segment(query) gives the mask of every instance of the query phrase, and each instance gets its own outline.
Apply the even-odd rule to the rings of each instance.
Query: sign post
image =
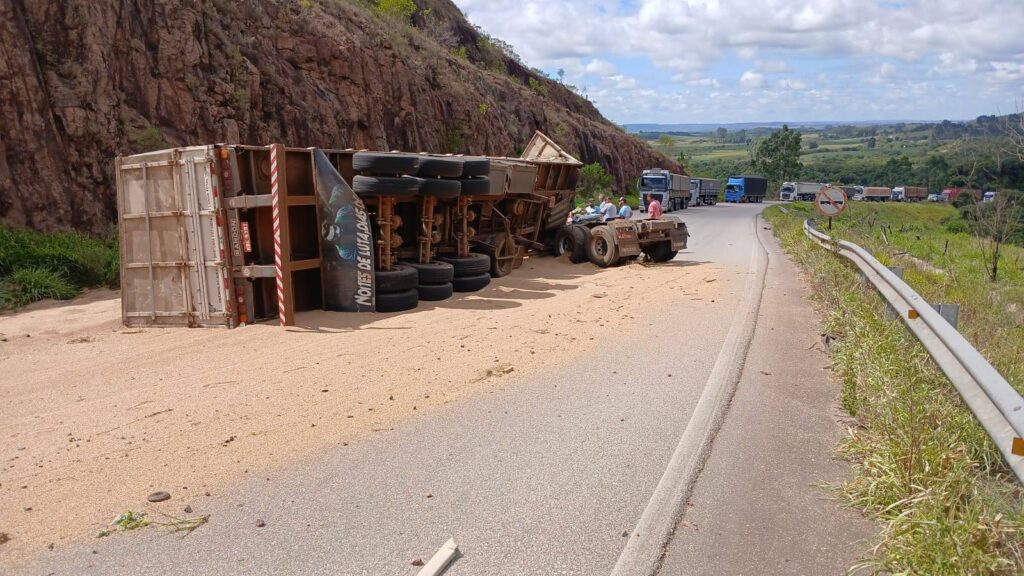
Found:
[[[847,207],[848,200],[845,192],[839,188],[830,186],[824,188],[818,193],[815,203],[818,213],[824,216],[828,217],[828,229],[832,231],[832,218],[842,213]]]

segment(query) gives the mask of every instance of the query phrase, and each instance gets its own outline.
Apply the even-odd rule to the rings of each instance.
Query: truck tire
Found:
[[[462,158],[463,164],[462,177],[485,177],[489,175],[491,166],[490,160],[486,158],[476,157],[467,157]]]
[[[568,255],[570,262],[577,264],[585,261],[587,257],[586,252],[587,237],[589,231],[584,227],[576,224],[565,226],[558,231],[555,241],[555,252],[556,256]]]
[[[424,178],[419,189],[420,194],[426,196],[431,196],[440,199],[454,199],[459,197],[462,187],[460,180],[435,178]]]
[[[363,172],[373,174],[411,175],[417,172],[420,162],[420,158],[414,155],[398,153],[374,152],[358,152],[353,155],[353,168],[358,172]]]
[[[616,263],[618,259],[618,250],[614,231],[608,226],[602,225],[591,229],[589,238],[586,244],[586,251],[588,259],[594,264],[599,267],[604,268],[610,267]]]
[[[462,293],[478,291],[487,286],[491,280],[490,273],[485,273],[461,277],[457,277],[453,280],[452,284],[454,292],[458,292]]]
[[[488,274],[491,266],[491,259],[487,254],[472,253],[465,257],[457,256],[440,256],[436,259],[451,264],[454,268],[454,278],[457,279],[484,274]]]
[[[454,276],[454,269],[452,265],[446,262],[434,261],[424,264],[409,262],[403,262],[402,264],[418,271],[418,285],[434,285],[450,283]]]
[[[380,176],[370,176],[356,175],[353,180],[353,191],[359,196],[406,196],[415,195],[422,184],[423,179],[407,176],[396,177]]]
[[[419,156],[419,163],[417,175],[421,177],[426,177],[457,178],[463,175],[464,162],[461,158],[445,157]]]
[[[492,193],[490,178],[484,177],[475,177],[473,178],[460,180],[462,188],[462,194],[468,196],[480,196],[501,195],[500,189],[497,194]]]
[[[416,307],[419,299],[416,287],[405,291],[394,293],[376,293],[375,311],[384,313],[389,312],[398,312],[412,309]]]
[[[375,271],[375,289],[378,294],[385,293],[394,293],[407,291],[416,287],[419,282],[419,276],[416,269],[409,266],[399,264],[392,266],[392,270],[381,270]]]
[[[453,284],[450,282],[440,284],[420,285],[417,288],[419,301],[441,301],[450,298],[453,294]]]
[[[518,251],[518,247],[510,234],[506,233],[499,236],[494,245],[493,252],[490,256],[491,260],[490,274],[492,278],[500,278],[510,275],[515,265],[515,257]]]

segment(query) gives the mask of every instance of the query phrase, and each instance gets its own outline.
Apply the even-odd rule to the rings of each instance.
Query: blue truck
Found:
[[[763,201],[767,191],[768,182],[766,178],[758,176],[731,176],[728,179],[725,189],[725,201],[732,203],[759,203]]]

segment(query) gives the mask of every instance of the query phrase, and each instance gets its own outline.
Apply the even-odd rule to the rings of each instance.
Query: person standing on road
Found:
[[[625,197],[619,197],[619,205],[618,216],[623,219],[630,219],[632,215],[632,210],[630,206],[626,203]]]
[[[647,212],[649,216],[649,219],[656,219],[662,217],[662,207],[660,203],[653,194],[649,194],[647,198],[648,199]]]
[[[608,198],[607,196],[602,195],[599,210],[602,217],[602,221],[607,221],[615,219],[617,215],[616,207]]]

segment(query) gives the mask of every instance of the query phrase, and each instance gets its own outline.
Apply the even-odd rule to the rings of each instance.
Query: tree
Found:
[[[976,203],[965,209],[970,220],[973,231],[980,241],[986,261],[986,267],[991,282],[997,282],[1002,246],[1018,237],[1024,228],[1024,202],[1019,198],[1019,194],[1004,191],[999,193],[992,201]]]
[[[785,181],[791,181],[799,179],[804,169],[800,156],[802,133],[791,130],[785,124],[782,129],[757,142],[752,151],[752,164],[755,170],[760,172],[771,181],[772,185],[777,188]]]
[[[687,165],[687,159],[684,151],[680,150],[676,157],[676,161],[681,165],[685,173],[690,173],[689,169]]]
[[[877,141],[875,136],[871,136],[867,141],[867,148],[872,149],[874,149],[877,145]]]
[[[664,148],[670,146],[674,143],[674,139],[670,136],[666,134],[661,134],[658,138],[658,145]]]
[[[565,70],[561,68],[560,67],[557,71],[557,75],[560,83],[564,83]]]
[[[716,129],[716,140],[720,143],[725,143],[728,134],[728,130],[724,127],[720,127]]]
[[[600,193],[609,191],[612,183],[612,176],[608,174],[600,164],[595,162],[584,166],[580,172],[580,177],[578,187],[579,196],[584,200],[592,199]]]

